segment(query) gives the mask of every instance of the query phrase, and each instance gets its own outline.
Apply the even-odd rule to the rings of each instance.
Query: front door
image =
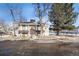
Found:
[[[32,35],[35,34],[35,31],[32,27],[30,30],[30,34]]]

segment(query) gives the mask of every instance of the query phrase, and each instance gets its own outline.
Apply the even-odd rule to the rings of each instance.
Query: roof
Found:
[[[27,25],[32,26],[41,26],[39,25],[45,26],[45,23],[40,24],[39,22],[35,22],[27,21],[19,21],[18,24],[20,26],[29,26]]]
[[[20,25],[29,26],[27,25],[31,26],[40,25],[40,24],[33,22],[19,22],[19,27]]]
[[[24,26],[29,25],[37,25],[35,23],[27,22],[22,22],[18,24],[21,25],[26,25]]]

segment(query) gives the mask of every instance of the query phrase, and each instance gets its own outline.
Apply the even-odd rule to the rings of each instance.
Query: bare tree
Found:
[[[13,25],[14,37],[16,35],[15,32],[15,30],[17,18],[19,18],[20,21],[22,18],[22,11],[21,6],[18,5],[20,4],[6,4],[7,7],[9,11],[9,14],[12,16],[13,20]]]
[[[48,16],[48,11],[50,8],[50,4],[44,3],[36,3],[35,5],[34,3],[35,15],[39,20],[39,21],[41,28],[41,34],[43,34],[43,27],[42,20],[47,14]]]
[[[5,19],[1,19],[0,17],[0,35],[8,33],[8,28],[6,27],[8,27],[4,20]]]

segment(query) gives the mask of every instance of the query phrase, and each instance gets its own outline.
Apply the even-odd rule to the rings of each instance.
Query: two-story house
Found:
[[[21,35],[28,36],[37,35],[35,36],[40,35],[41,35],[41,28],[40,24],[34,21],[35,20],[30,20],[29,22],[25,21],[21,21],[18,23],[18,27],[16,31],[16,35],[19,36],[23,36]],[[43,25],[43,30],[42,37],[44,35],[45,36],[49,35],[48,29],[49,30],[44,23],[42,23]]]

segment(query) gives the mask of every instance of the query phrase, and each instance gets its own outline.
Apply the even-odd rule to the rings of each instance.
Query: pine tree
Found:
[[[53,25],[53,30],[56,31],[56,35],[59,35],[59,31],[64,30],[72,30],[76,27],[72,24],[74,24],[76,20],[77,14],[78,13],[74,12],[74,8],[72,3],[64,3],[62,4],[58,3],[56,4],[52,4],[51,9],[49,12],[49,19],[50,21]]]

